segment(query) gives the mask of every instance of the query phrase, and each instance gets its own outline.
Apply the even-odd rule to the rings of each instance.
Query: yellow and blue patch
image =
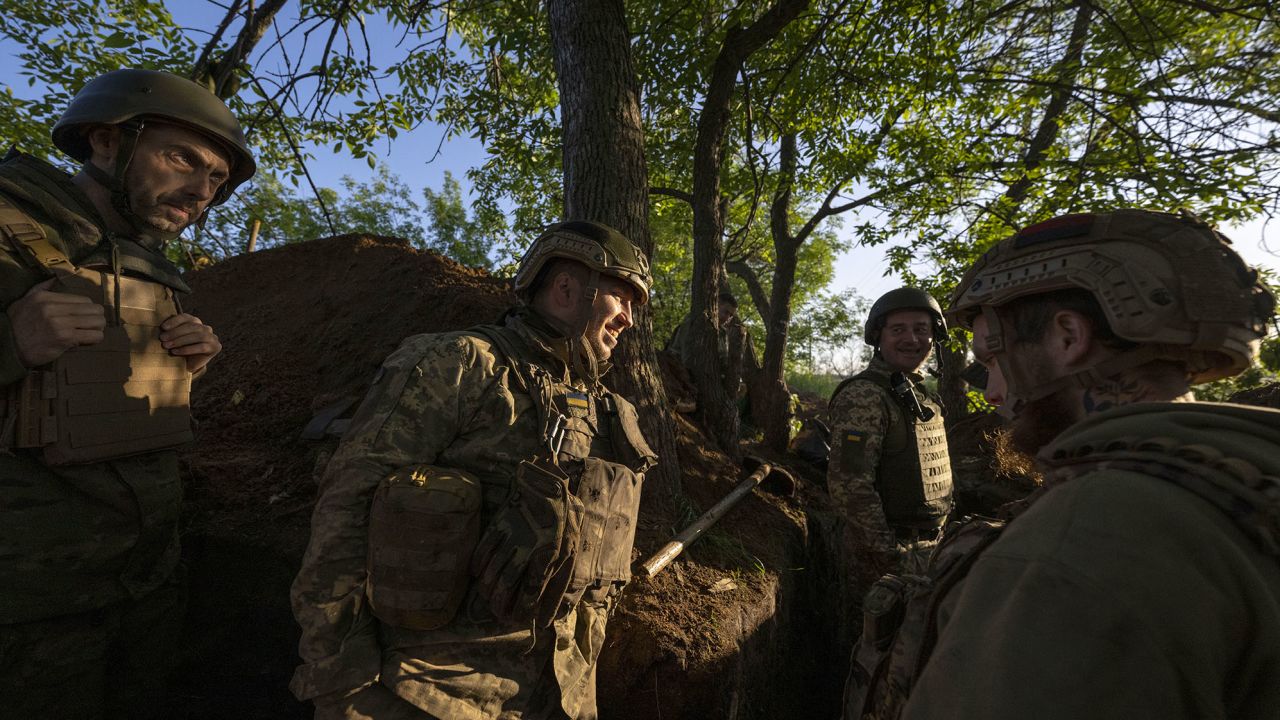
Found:
[[[578,392],[570,392],[565,395],[566,406],[569,412],[572,416],[579,417],[584,417],[589,414],[590,404],[588,396],[584,393]]]

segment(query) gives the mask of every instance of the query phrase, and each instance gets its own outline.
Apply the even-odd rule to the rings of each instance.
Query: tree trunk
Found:
[[[791,395],[785,380],[785,360],[791,311],[791,298],[794,288],[800,243],[788,242],[780,244],[775,242],[776,259],[770,305],[772,310],[767,328],[763,361],[762,384],[766,397],[766,405],[763,431],[765,445],[777,451],[785,451],[790,439]]]
[[[966,383],[961,376],[966,364],[968,345],[966,341],[961,340],[954,350],[949,343],[943,343],[938,354],[937,363],[939,372],[938,389],[946,414],[947,426],[951,426],[969,414]]]
[[[618,229],[652,258],[653,248],[648,226],[648,183],[639,97],[622,0],[548,0],[547,8],[561,101],[565,218],[598,221]],[[646,437],[660,457],[660,463],[649,475],[670,494],[682,491],[674,425],[654,350],[651,315],[647,305],[635,309],[634,327],[624,334],[613,358],[614,369],[608,378],[612,387],[636,404]]]
[[[693,189],[692,196],[694,252],[689,353],[684,359],[698,388],[699,414],[704,424],[723,449],[736,457],[738,446],[738,416],[735,404],[726,396],[720,376],[719,333],[714,303],[725,268],[723,253],[723,211],[721,203],[720,176],[737,77],[745,60],[774,38],[808,6],[810,0],[778,0],[746,28],[735,25],[729,28],[713,64],[698,122],[693,161]]]

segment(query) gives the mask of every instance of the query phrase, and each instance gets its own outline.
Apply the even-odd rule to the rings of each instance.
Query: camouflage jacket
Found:
[[[92,464],[47,467],[32,450],[14,450],[0,456],[0,623],[18,623],[93,609],[150,592],[171,575],[178,560],[177,524],[182,497],[176,452],[164,451]],[[175,269],[164,257],[128,239],[110,236],[91,202],[66,174],[42,161],[21,154],[0,163],[0,195],[41,224],[50,242],[78,265],[109,258],[108,239],[127,251],[129,272],[150,277],[183,292],[188,290]],[[6,308],[49,275],[25,262],[6,241],[0,241],[0,305]],[[0,383],[10,387],[27,373],[18,357],[7,313],[0,313]]]
[[[905,718],[1233,718],[1274,718],[1280,708],[1280,494],[1280,411],[1203,403],[1143,403],[1101,413],[1067,430],[1039,455],[1046,472],[1046,491],[980,554],[965,577],[935,603],[936,641],[902,713]]]
[[[869,381],[855,379],[843,384],[832,397],[829,410],[832,444],[828,467],[828,488],[838,512],[846,518],[854,539],[872,552],[889,553],[894,549],[896,542],[894,530],[888,521],[882,499],[876,487],[878,472],[891,426],[907,423],[903,408],[889,397],[886,391]],[[870,369],[892,372],[890,366],[879,356],[872,359]],[[922,403],[941,414],[941,406],[932,398],[926,398]],[[924,379],[917,373],[906,374],[917,385]],[[846,447],[851,437],[857,439],[857,447]],[[903,482],[921,482],[921,478],[902,478]]]
[[[311,542],[292,590],[294,613],[303,630],[300,651],[303,661],[290,686],[300,699],[316,698],[381,682],[403,699],[437,717],[471,719],[538,717],[548,681],[569,717],[595,718],[595,668],[612,602],[580,602],[547,633],[472,619],[464,612],[440,630],[417,631],[383,625],[370,612],[365,599],[368,514],[372,495],[382,479],[398,468],[422,463],[472,472],[483,484],[485,522],[506,498],[518,462],[543,452],[544,440],[534,401],[497,347],[473,331],[411,336],[386,360],[326,472],[313,518]],[[565,391],[593,392],[570,375],[566,342],[528,310],[507,319],[507,326],[525,342],[540,364]],[[565,442],[591,443],[589,438],[574,439],[575,424]]]

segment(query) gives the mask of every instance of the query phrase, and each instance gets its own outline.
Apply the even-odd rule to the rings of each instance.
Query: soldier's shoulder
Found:
[[[879,402],[885,394],[884,389],[868,378],[854,376],[843,381],[837,388],[830,403],[834,406],[839,404],[854,403]]]
[[[430,365],[455,363],[462,366],[491,365],[496,351],[491,341],[482,335],[470,330],[459,330],[445,332],[420,334],[407,337],[403,340],[398,348],[388,359],[388,364],[401,365]]]

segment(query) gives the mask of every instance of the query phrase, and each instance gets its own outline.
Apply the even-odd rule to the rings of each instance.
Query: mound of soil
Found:
[[[297,629],[289,609],[288,590],[306,545],[318,477],[337,442],[332,434],[318,441],[301,439],[302,431],[317,414],[349,415],[383,359],[407,336],[492,322],[514,301],[508,282],[391,238],[352,235],[300,243],[229,259],[193,274],[190,311],[215,328],[225,349],[195,386],[192,405],[200,424],[199,441],[183,455],[186,490],[184,552],[192,584],[178,692],[185,701],[173,718],[307,718],[311,708],[293,700],[286,687],[296,662]],[[746,499],[688,552],[652,580],[631,585],[613,621],[601,662],[598,693],[604,718],[796,717],[802,708],[834,708],[840,692],[811,649],[824,632],[805,599],[823,583],[813,561],[804,507],[812,498],[803,491],[787,501],[758,493]],[[685,420],[678,421],[684,493],[646,504],[638,525],[635,559],[641,559],[734,487],[738,468]],[[812,696],[821,683],[824,703]]]

